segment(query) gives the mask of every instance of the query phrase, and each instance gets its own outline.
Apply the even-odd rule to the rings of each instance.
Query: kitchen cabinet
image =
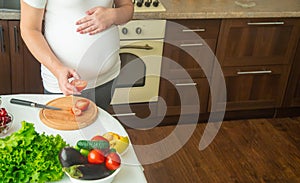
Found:
[[[23,41],[21,37],[20,32],[19,21],[8,20],[6,21],[1,21],[2,28],[1,43],[1,62],[5,63],[4,66],[6,71],[3,74],[1,71],[1,80],[5,80],[3,79],[6,78],[4,83],[8,89],[3,89],[1,86],[1,94],[18,93],[43,93],[43,89],[42,82],[40,74],[40,65],[38,61],[33,57]],[[3,66],[1,69],[4,70]]]
[[[11,65],[10,58],[9,45],[9,41],[8,26],[7,21],[4,21],[0,20],[0,65],[1,63],[0,72],[0,79],[1,85],[0,90],[0,94],[7,94],[11,93]]]
[[[161,115],[172,116],[208,113],[208,108],[209,88],[208,81],[211,76],[218,34],[219,32],[220,20],[170,20],[167,23],[162,65],[161,77],[160,98],[158,104],[158,108],[157,112],[159,116]],[[190,92],[196,90],[199,100]],[[198,105],[200,102],[200,111]],[[179,93],[183,94],[181,97]]]
[[[291,71],[291,73],[286,91],[286,93],[283,107],[300,107],[300,40],[299,38],[297,50],[294,59]]]
[[[220,62],[223,67],[234,66],[268,65],[285,64],[290,64],[294,55],[297,42],[299,35],[299,19],[277,19],[224,19],[222,22],[218,44],[217,56]]]
[[[278,65],[274,66],[258,66],[236,67],[227,67],[223,69],[227,91],[227,111],[238,110],[246,110],[265,109],[279,107],[281,104],[285,89],[287,78],[288,80],[289,67],[287,66]]]
[[[156,102],[151,102],[147,103],[143,103],[125,104],[120,104],[110,105],[107,111],[121,123],[125,128],[135,128],[133,129],[140,128],[144,128],[153,127],[152,124],[156,124],[156,123],[161,120],[157,120],[156,115],[157,117],[156,110],[155,110],[157,106]]]
[[[283,101],[284,93],[286,89],[292,61],[296,50],[297,42],[299,37],[300,19],[273,19],[226,19],[222,20],[216,53],[224,74],[227,91],[227,111],[252,110],[281,107]]]

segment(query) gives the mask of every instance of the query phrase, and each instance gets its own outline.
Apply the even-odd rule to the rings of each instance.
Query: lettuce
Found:
[[[56,181],[61,180],[64,174],[59,159],[58,155],[60,150],[64,147],[68,145],[62,138],[60,135],[45,135],[45,133],[39,134],[35,131],[34,125],[25,121],[21,121],[22,125],[21,129],[4,138],[0,139],[0,183],[18,182],[43,183],[43,182]]]

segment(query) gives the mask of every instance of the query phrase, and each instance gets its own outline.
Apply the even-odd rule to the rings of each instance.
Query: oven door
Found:
[[[116,89],[112,99],[111,105],[112,104],[141,103],[146,102],[154,102],[158,100],[158,96],[160,79],[161,66],[163,46],[163,40],[133,40],[129,41],[121,41],[120,46],[121,70],[116,82]]]

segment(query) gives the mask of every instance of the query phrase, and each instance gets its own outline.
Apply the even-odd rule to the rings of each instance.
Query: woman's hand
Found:
[[[107,8],[99,6],[95,7],[91,9],[86,12],[86,16],[77,21],[75,24],[79,26],[76,31],[82,34],[86,34],[87,33],[91,35],[98,33],[112,26],[113,24],[118,25],[123,24],[127,22],[132,18],[133,14],[133,5],[132,0],[114,0],[115,8]]]
[[[69,68],[65,66],[63,66],[56,70],[56,71],[55,75],[58,81],[59,87],[63,94],[67,96],[70,95],[79,95],[80,93],[81,92],[77,91],[76,87],[70,83],[69,79],[73,78],[76,79],[80,79],[79,75],[77,73],[74,69]]]
[[[106,8],[99,6],[98,6],[91,9],[86,12],[87,15],[81,19],[76,22],[76,25],[79,25],[78,29],[77,27],[77,32],[82,33],[80,34],[85,34],[87,33],[91,35],[98,33],[110,27],[114,24],[115,16],[115,10],[112,8]]]

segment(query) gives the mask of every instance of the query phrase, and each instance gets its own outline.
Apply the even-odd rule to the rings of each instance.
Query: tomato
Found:
[[[81,92],[85,87],[86,89],[87,83],[87,81],[78,79],[75,79],[71,81],[71,84],[75,86],[77,90],[77,91]]]
[[[82,113],[83,112],[79,109],[75,107],[73,107],[72,106],[71,111],[75,116],[80,116]]]
[[[80,99],[75,102],[75,107],[81,110],[82,111],[83,111],[87,110],[90,103],[90,101],[86,99]]]
[[[97,135],[95,136],[90,140],[95,141],[100,140],[107,141],[109,144],[109,141],[104,137],[100,135]]]
[[[94,164],[100,164],[104,162],[105,161],[105,157],[104,153],[100,150],[96,149],[91,150],[88,154],[88,162]]]
[[[121,161],[120,157],[117,153],[113,152],[110,152],[107,156],[105,162],[105,166],[106,164],[107,169],[111,170],[115,170],[119,168],[121,163]]]

